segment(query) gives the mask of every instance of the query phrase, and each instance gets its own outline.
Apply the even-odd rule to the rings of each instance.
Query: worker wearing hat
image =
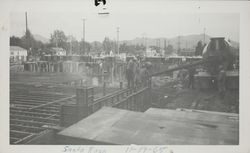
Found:
[[[225,69],[223,65],[220,65],[219,68],[219,73],[217,78],[218,88],[219,93],[220,97],[221,98],[223,99],[225,95],[226,89],[226,73]]]

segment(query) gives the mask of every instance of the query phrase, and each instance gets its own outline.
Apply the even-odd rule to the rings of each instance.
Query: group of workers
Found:
[[[126,70],[126,75],[128,86],[128,88],[135,88],[144,86],[148,85],[149,81],[149,73],[150,63],[149,63],[144,60],[140,60],[136,58],[132,58],[134,59],[130,59],[127,63]],[[226,72],[224,67],[222,66],[219,67],[219,72],[217,75],[217,87],[219,92],[219,96],[222,98],[224,98],[226,90]],[[189,68],[188,69],[188,83],[187,87],[193,89],[195,88],[194,83],[195,83],[194,78],[195,73],[196,75],[196,71],[195,67],[191,67]]]
[[[220,65],[222,66],[219,66],[219,70],[216,78],[217,83],[217,87],[219,94],[220,98],[222,98],[223,99],[225,95],[226,91],[226,72],[224,66]],[[196,72],[196,69],[194,67],[190,67],[188,70],[188,88],[190,88],[194,89],[194,76]]]
[[[150,63],[145,61],[146,60],[134,58],[132,59],[131,59],[127,62],[126,71],[126,77],[128,84],[128,88],[135,88],[144,86],[148,85],[149,77],[149,71]]]

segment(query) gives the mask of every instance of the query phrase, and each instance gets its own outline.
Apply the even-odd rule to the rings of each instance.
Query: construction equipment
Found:
[[[213,62],[210,62],[206,63],[204,68],[211,74],[214,75],[218,74],[219,69],[218,69],[221,64],[225,70],[229,70],[233,68],[232,67],[234,60],[234,56],[232,52],[233,48],[231,44],[222,37],[217,37],[215,38],[211,38],[211,40],[205,47],[203,51],[203,59],[213,59]]]
[[[170,73],[177,70],[184,69],[195,66],[201,65],[205,66],[203,68],[209,73],[213,75],[215,75],[218,73],[218,69],[219,65],[223,65],[223,67],[227,70],[231,69],[235,59],[235,55],[231,51],[236,49],[232,47],[231,44],[222,37],[214,37],[216,38],[211,38],[211,40],[204,48],[203,53],[203,57],[201,60],[186,64],[182,65],[172,68],[168,69],[155,73],[154,73],[149,76],[158,76],[164,74]]]

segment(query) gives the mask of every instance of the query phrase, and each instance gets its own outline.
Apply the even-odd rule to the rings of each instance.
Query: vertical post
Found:
[[[205,44],[205,34],[206,28],[204,28],[204,34],[203,38],[204,36],[203,40],[204,42],[203,43]]]
[[[117,53],[119,56],[119,27],[117,27]]]
[[[78,121],[82,118],[87,116],[88,114],[88,106],[87,97],[87,93],[85,88],[79,87],[81,88],[76,88],[76,102],[77,106],[75,114],[76,112],[77,114],[77,121]]]
[[[81,118],[87,117],[91,112],[92,114],[92,104],[94,97],[94,92],[93,88],[79,87],[76,90],[76,97],[77,107],[78,113],[77,111],[78,120],[83,119]]]
[[[84,85],[83,84],[83,80],[81,78],[80,80],[80,86]]]
[[[146,103],[146,109],[145,110],[150,107],[152,102],[151,91],[151,85],[150,86],[150,88],[147,88],[145,92],[147,98]],[[150,81],[150,85],[151,83],[151,79]]]
[[[27,35],[28,27],[27,14],[27,13],[26,11],[25,13],[26,25],[26,33]]]
[[[178,36],[178,50],[177,54],[179,55],[181,50],[181,45],[180,38],[182,37]]]
[[[94,94],[94,88],[92,87],[90,88],[87,89],[87,94],[88,98],[87,96],[88,106],[88,114],[92,114],[94,110],[93,109]]]
[[[85,53],[85,19],[83,19],[83,53]]]
[[[78,84],[76,79],[74,82],[74,86],[77,87],[77,83]]]
[[[107,95],[106,94],[106,82],[104,80],[103,85],[103,96]]]
[[[86,95],[87,96],[86,88],[82,87],[80,87],[76,89],[76,99],[77,105],[82,105],[87,106],[88,105],[87,100],[87,99]]]
[[[120,81],[120,89],[124,88],[123,87],[123,83],[124,82]]]

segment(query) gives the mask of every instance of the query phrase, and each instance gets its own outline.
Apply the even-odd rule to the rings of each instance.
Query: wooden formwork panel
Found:
[[[234,76],[236,77],[227,77],[226,82],[227,88],[230,89],[239,89],[239,76]]]
[[[68,126],[75,123],[76,122],[85,117],[87,117],[91,110],[88,107],[80,105],[68,105],[66,104],[61,106],[61,114],[60,118],[61,116],[60,122],[61,126]]]
[[[216,88],[217,84],[217,82],[216,77],[209,76],[207,77],[195,76],[195,80],[194,84],[195,88],[202,89],[211,89]]]

